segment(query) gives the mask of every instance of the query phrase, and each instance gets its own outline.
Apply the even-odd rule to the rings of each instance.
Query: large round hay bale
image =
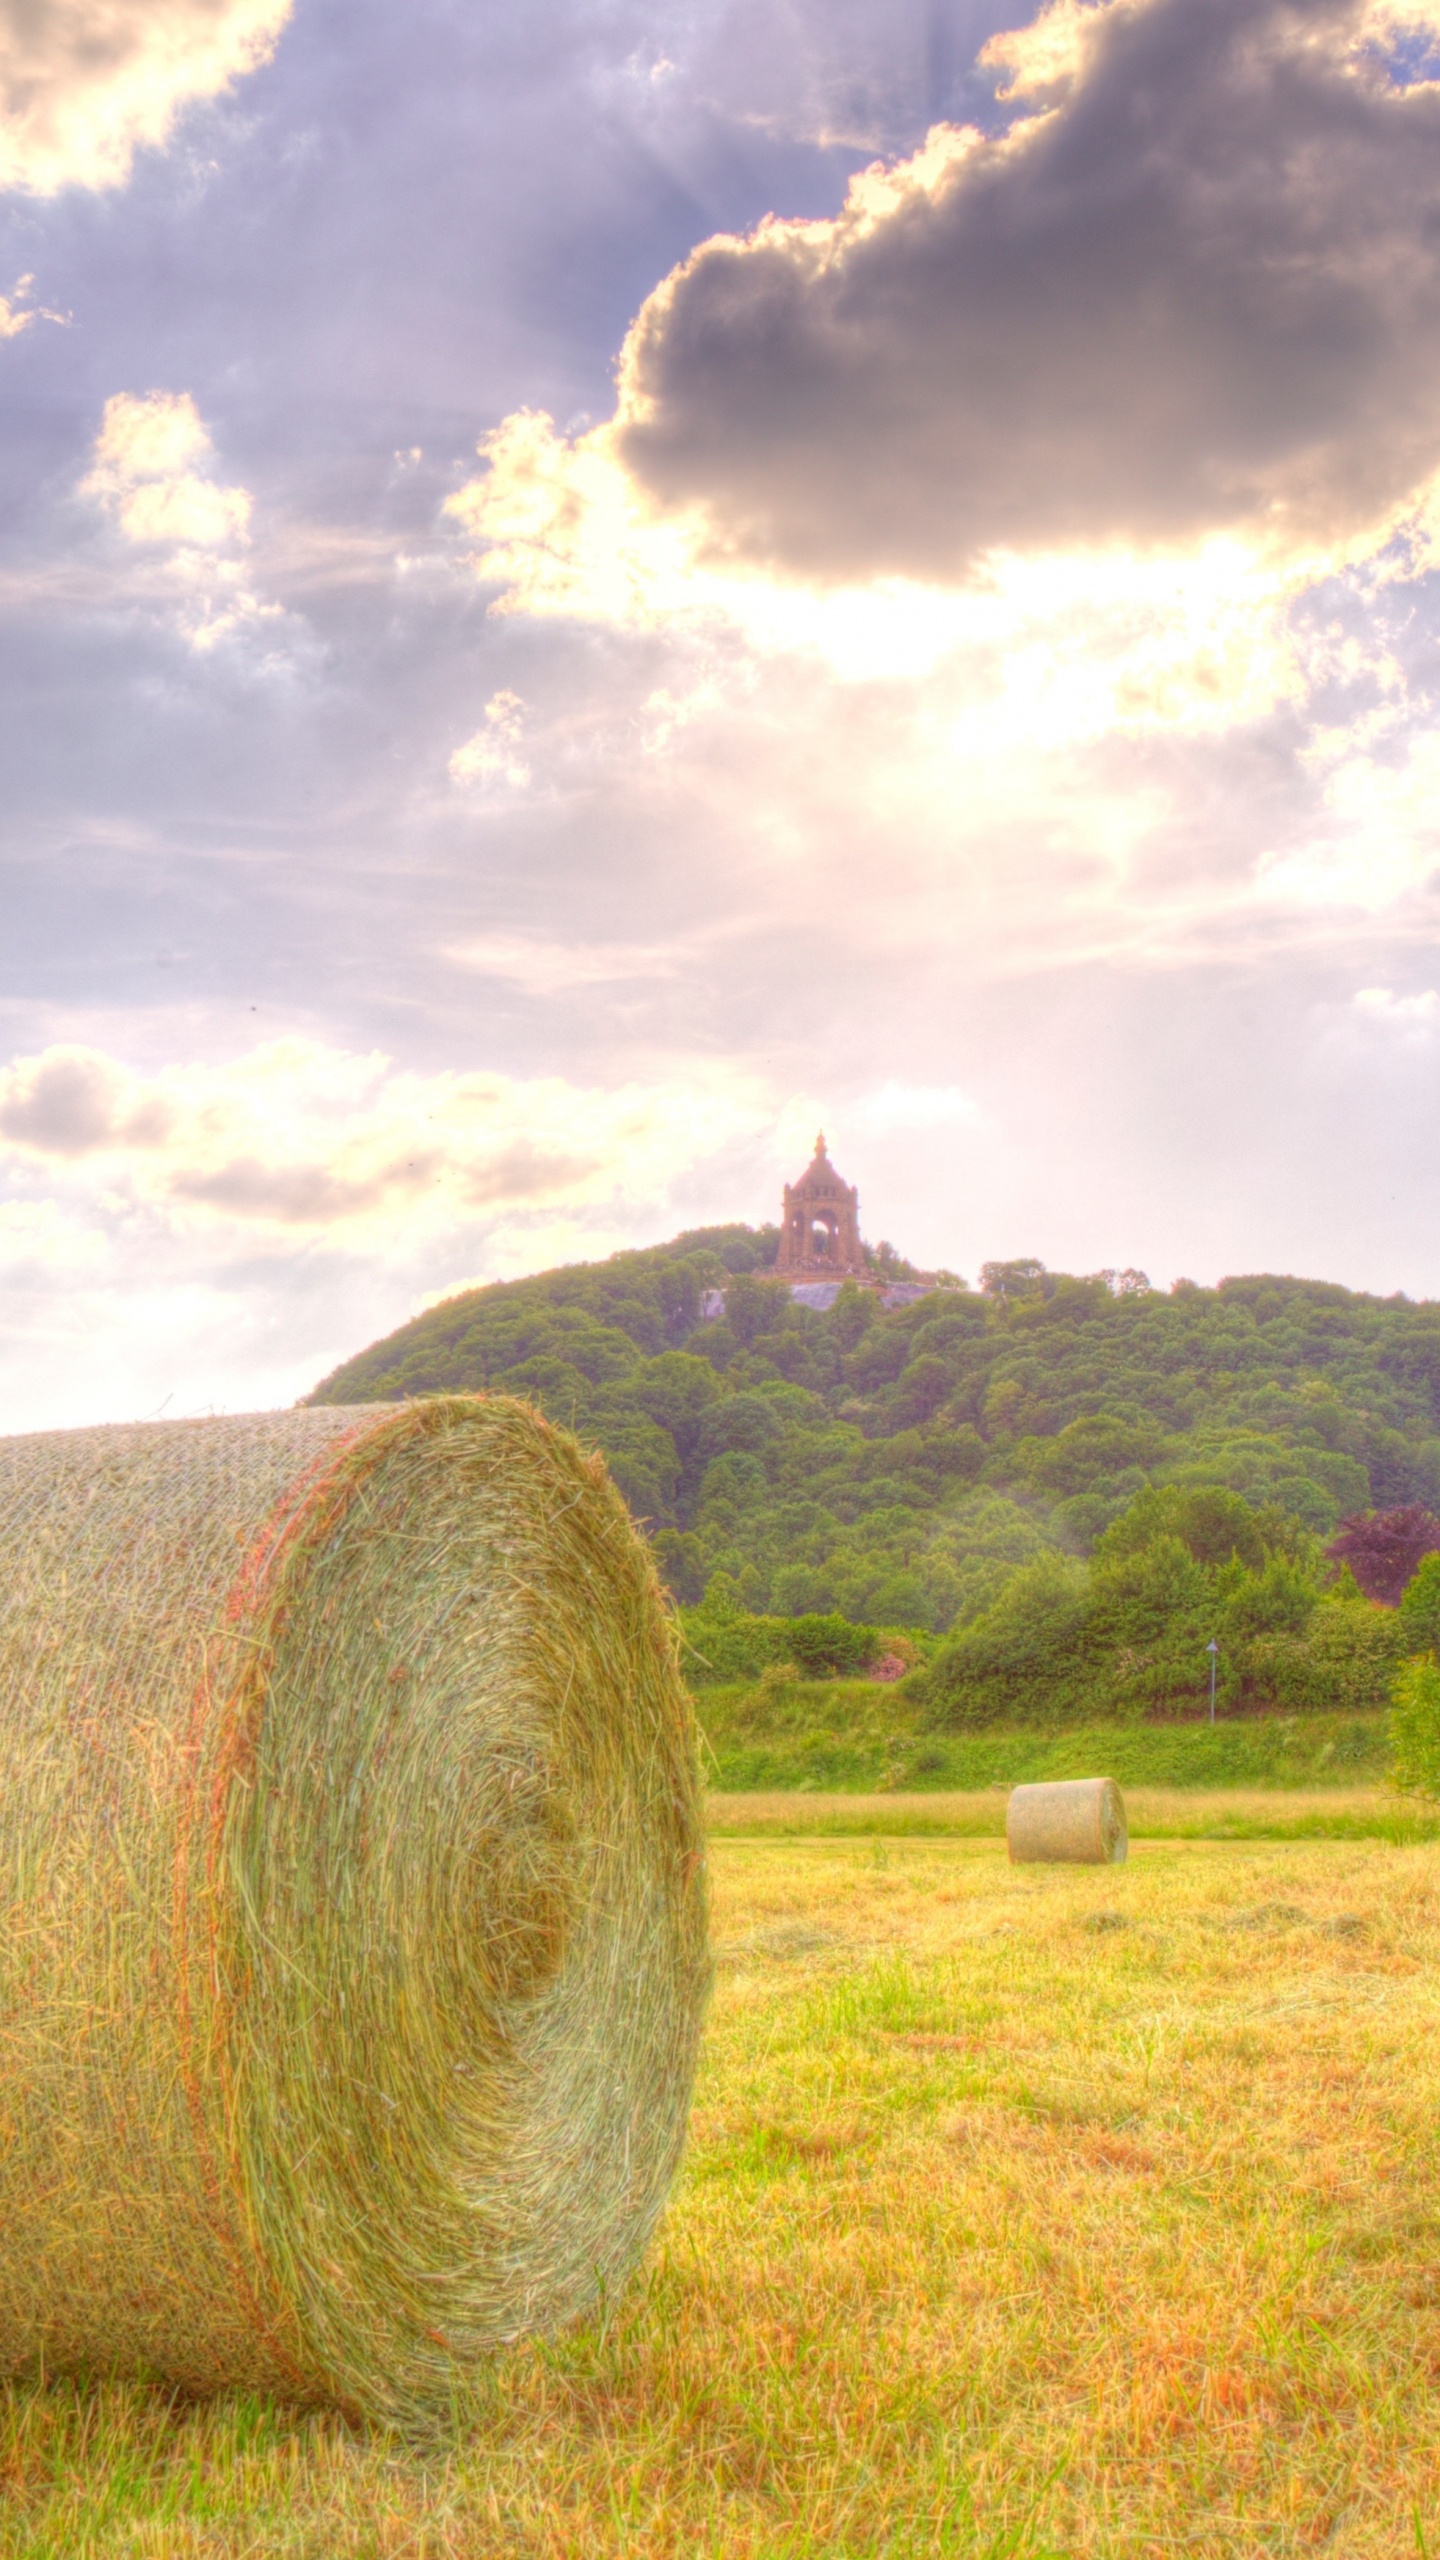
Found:
[[[1007,1811],[1007,1845],[1012,1862],[1120,1863],[1127,1858],[1128,1828],[1123,1796],[1113,1779],[1103,1779],[1027,1783],[1011,1789]]]
[[[247,2385],[407,2424],[452,2393],[472,2361],[499,2342],[560,2323],[621,2286],[655,2226],[681,2147],[708,1973],[702,1845],[692,1720],[648,1554],[600,1465],[521,1403],[462,1398],[15,1438],[0,1445],[0,2363],[149,2374],[195,2390]]]

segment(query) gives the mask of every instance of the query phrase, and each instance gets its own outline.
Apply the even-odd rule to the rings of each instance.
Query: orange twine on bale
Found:
[[[192,2390],[253,2387],[409,2426],[445,2404],[486,2351],[614,2297],[648,2241],[679,2159],[708,1975],[703,1854],[693,1722],[649,1555],[600,1465],[523,1404],[461,1397],[12,1439],[0,1452],[0,2368],[143,2373]]]

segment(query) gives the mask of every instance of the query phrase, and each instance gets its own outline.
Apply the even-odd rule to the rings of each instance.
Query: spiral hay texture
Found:
[[[82,1431],[0,1441],[0,2366],[147,2374],[196,2391],[245,2385],[407,2426],[450,2397],[473,2361],[499,2342],[560,2323],[621,2286],[654,2229],[681,2147],[708,1973],[699,1800],[691,1716],[648,1555],[599,1464],[522,1404],[458,1397],[411,1404]]]

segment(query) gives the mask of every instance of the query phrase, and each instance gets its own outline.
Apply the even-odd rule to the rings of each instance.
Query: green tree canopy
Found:
[[[1277,1556],[1309,1573],[1314,1547],[1345,1515],[1440,1504],[1440,1309],[1267,1274],[1157,1292],[1138,1273],[1055,1274],[1033,1260],[987,1266],[981,1292],[949,1284],[886,1306],[876,1290],[847,1285],[828,1311],[799,1304],[773,1274],[776,1231],[734,1226],[692,1230],[654,1248],[458,1294],[359,1354],[314,1391],[317,1402],[350,1402],[481,1387],[524,1394],[604,1451],[678,1598],[693,1601],[721,1574],[759,1612],[963,1633],[997,1603],[1010,1576],[1042,1555],[1093,1564],[1097,1591],[1111,1566],[1167,1537],[1210,1574],[1244,1568],[1246,1644],[1318,1643],[1280,1622],[1299,1605],[1265,1574]],[[1137,1659],[1121,1677],[1127,1698],[1172,1675]],[[707,1292],[724,1294],[724,1313],[706,1320]]]

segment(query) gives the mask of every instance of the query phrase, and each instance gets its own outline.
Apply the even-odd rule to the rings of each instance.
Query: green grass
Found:
[[[1273,1788],[1195,1791],[1144,1787],[1125,1791],[1131,1839],[1212,1841],[1384,1840],[1396,1846],[1440,1840],[1440,1808],[1406,1803],[1387,1790],[1374,1788],[1281,1791]],[[919,1794],[799,1791],[711,1793],[706,1821],[712,1838],[916,1838],[1001,1839],[1005,1836],[1008,1787],[996,1786],[980,1791]],[[1110,1774],[1102,1757],[1088,1773]]]
[[[1143,1844],[1123,1870],[1012,1870],[991,1840],[719,1841],[713,1852],[718,1979],[685,2173],[648,2271],[605,2322],[501,2356],[445,2437],[422,2446],[238,2399],[190,2408],[131,2386],[13,2385],[0,2396],[0,2560],[596,2560],[1279,2560],[1417,2560],[1440,2512],[1440,1878],[1433,1849],[1373,1843]]]
[[[1124,1786],[1285,1788],[1348,1787],[1382,1780],[1389,1760],[1388,1719],[1383,1714],[1240,1718],[1167,1724],[1108,1724],[1057,1733],[1025,1728],[946,1736],[921,1730],[916,1709],[893,1690],[872,1681],[798,1681],[701,1689],[696,1698],[711,1785],[728,1793],[784,1789],[962,1791],[1105,1770]]]

